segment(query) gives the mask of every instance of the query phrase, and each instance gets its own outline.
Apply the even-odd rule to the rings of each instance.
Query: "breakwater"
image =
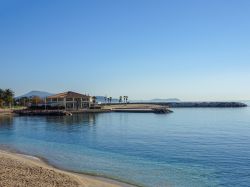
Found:
[[[16,111],[13,112],[19,115],[38,116],[58,116],[73,115],[70,112],[61,110],[18,110]]]
[[[241,107],[247,107],[247,104],[239,102],[156,102],[147,102],[143,103],[139,102],[141,103],[130,103],[133,104],[155,104],[159,105],[166,106],[173,108],[177,108],[192,107],[207,107],[224,108]]]

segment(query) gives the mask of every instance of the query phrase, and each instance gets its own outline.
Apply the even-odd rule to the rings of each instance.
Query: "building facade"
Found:
[[[86,95],[70,91],[62,93],[61,93],[50,96],[46,98],[46,104],[56,107],[56,106],[60,107],[64,107],[67,110],[77,110],[86,109],[90,108],[93,103],[93,100],[91,96]]]

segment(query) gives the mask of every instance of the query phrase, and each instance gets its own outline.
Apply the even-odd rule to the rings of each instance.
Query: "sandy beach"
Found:
[[[0,186],[9,187],[17,186],[20,187],[34,187],[32,186],[41,187],[80,187],[78,186],[85,187],[127,187],[132,186],[125,184],[107,179],[103,179],[98,177],[90,176],[82,174],[78,174],[60,170],[50,166],[38,158],[30,156],[0,150]]]

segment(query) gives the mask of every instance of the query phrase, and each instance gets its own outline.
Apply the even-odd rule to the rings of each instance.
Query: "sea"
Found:
[[[61,169],[109,178],[138,186],[153,187],[215,187],[219,186],[236,187],[245,187],[250,186],[250,107],[242,108],[174,108],[172,114],[134,113],[108,113],[86,114],[76,114],[72,116],[0,116],[0,147],[13,150],[42,158],[52,165]]]

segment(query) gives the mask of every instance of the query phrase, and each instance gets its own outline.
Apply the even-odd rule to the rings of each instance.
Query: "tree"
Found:
[[[109,97],[110,104],[112,101],[112,97]]]
[[[122,96],[120,96],[119,99],[119,103],[122,103]]]
[[[33,97],[32,98],[32,104],[37,106],[39,103],[42,103],[42,99],[40,97],[36,96],[35,96]]]
[[[127,103],[128,101],[128,96],[123,96],[124,100],[124,103]]]
[[[128,103],[128,96],[126,96],[126,103]]]
[[[2,107],[4,102],[4,90],[2,89],[0,89],[0,107]]]
[[[9,105],[10,108],[13,101],[14,97],[14,93],[11,89],[7,89],[5,90],[4,91],[4,102]]]

